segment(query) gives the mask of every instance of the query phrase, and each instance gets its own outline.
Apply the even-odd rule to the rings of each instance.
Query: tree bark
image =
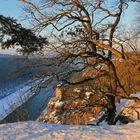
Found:
[[[115,100],[117,89],[117,82],[118,78],[115,67],[112,61],[109,60],[106,62],[109,68],[110,80],[111,94],[107,96],[108,100],[107,109],[106,116],[106,120],[109,125],[114,125],[115,123],[116,109]]]

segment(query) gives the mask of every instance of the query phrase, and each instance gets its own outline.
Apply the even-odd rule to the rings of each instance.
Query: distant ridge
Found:
[[[24,57],[22,55],[14,54],[1,54],[0,52],[0,57]]]
[[[0,57],[10,57],[14,55],[8,54],[0,54]]]

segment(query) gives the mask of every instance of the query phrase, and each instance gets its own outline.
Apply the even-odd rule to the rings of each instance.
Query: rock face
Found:
[[[133,122],[137,120],[140,120],[140,100],[130,100],[122,99],[120,102],[121,105],[122,103],[122,106],[120,110],[121,111],[118,111],[119,114],[118,119],[118,123],[123,124],[121,123],[125,124],[124,123],[126,124],[130,122]],[[140,94],[139,92],[135,94],[130,95],[133,97],[136,97],[140,99]]]
[[[102,102],[98,96],[95,96],[93,91],[88,91],[88,89],[84,90],[82,90],[86,88],[84,87],[76,88],[70,87],[62,88],[58,87],[58,90],[56,87],[56,96],[50,99],[48,103],[48,108],[43,112],[39,118],[39,121],[56,124],[72,124],[76,125],[83,124],[94,124],[98,118],[99,114],[102,112],[103,108],[96,106],[95,102],[100,100],[100,104]],[[118,117],[117,115],[116,122],[118,124],[126,124],[130,122],[133,122],[140,119],[140,101],[135,102],[134,100],[120,99],[120,103],[116,103]],[[140,93],[139,93],[132,95],[132,96],[140,98]]]
[[[50,99],[50,101],[49,101],[47,110],[44,111],[41,115],[39,119],[39,121],[48,122],[49,123],[62,124],[62,117],[64,116],[61,116],[63,110],[62,110],[64,103],[65,102],[63,102],[58,99],[54,97],[55,98]]]
[[[101,111],[103,109],[100,107],[94,106],[94,105],[89,103],[89,99],[90,100],[96,101],[95,100],[92,95],[95,93],[91,92],[87,91],[89,90],[83,91],[83,89],[82,88],[64,87],[60,90],[60,87],[57,87],[56,90],[56,96],[49,100],[47,111],[46,109],[39,118],[39,121],[43,121],[48,123],[63,124],[87,124],[91,121],[95,119]]]

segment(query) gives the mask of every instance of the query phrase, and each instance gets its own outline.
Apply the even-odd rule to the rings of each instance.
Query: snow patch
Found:
[[[76,88],[72,91],[79,93],[81,92],[81,89],[77,88]]]
[[[140,101],[138,101],[136,102],[135,100],[121,99],[119,104],[118,102],[116,105],[117,116],[120,115],[126,116],[133,120],[137,120],[140,119]],[[135,94],[131,94],[131,97],[136,97],[140,98],[140,92],[139,92]]]
[[[136,97],[140,98],[140,92],[136,92],[138,93],[132,94],[131,93],[130,97]]]
[[[63,102],[58,100],[58,101],[55,102],[55,107],[60,107],[65,103]]]
[[[24,103],[36,93],[35,91],[36,91],[38,87],[37,85],[41,83],[39,82],[42,82],[49,79],[48,77],[43,80],[42,79],[40,80],[35,80],[32,84],[31,81],[28,81],[28,84],[20,89],[19,89],[15,92],[5,97],[0,100],[0,120],[3,120],[4,118],[18,107],[22,105]]]
[[[88,99],[89,99],[91,94],[94,94],[91,92],[86,92],[85,94],[87,98]]]
[[[102,140],[139,140],[140,138],[140,121],[137,121],[137,122],[126,125],[110,126],[81,126],[61,125],[54,125],[38,122],[21,122],[8,124],[0,125],[0,139],[3,140],[3,139],[8,140],[34,140],[32,139],[39,140]]]

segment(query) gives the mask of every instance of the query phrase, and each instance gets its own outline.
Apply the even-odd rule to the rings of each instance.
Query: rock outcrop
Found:
[[[94,93],[90,91],[86,90],[82,90],[86,88],[65,87],[59,88],[61,87],[57,87],[56,90],[56,96],[51,99],[50,100],[48,104],[47,110],[45,110],[39,118],[39,121],[48,122],[46,123],[64,124],[87,124],[91,121],[95,119],[101,111],[103,109],[100,107],[98,107],[94,104],[89,103],[89,100],[92,100],[92,103],[95,101],[95,97],[92,96]],[[97,98],[96,100],[98,100]]]
[[[121,102],[116,105],[121,107],[118,107],[118,115],[117,119],[119,124],[126,124],[130,122],[134,122],[135,121],[140,120],[140,100],[131,100],[123,99],[119,101]],[[130,95],[132,96],[130,97],[136,97],[140,99],[140,94],[139,92],[135,94]]]

